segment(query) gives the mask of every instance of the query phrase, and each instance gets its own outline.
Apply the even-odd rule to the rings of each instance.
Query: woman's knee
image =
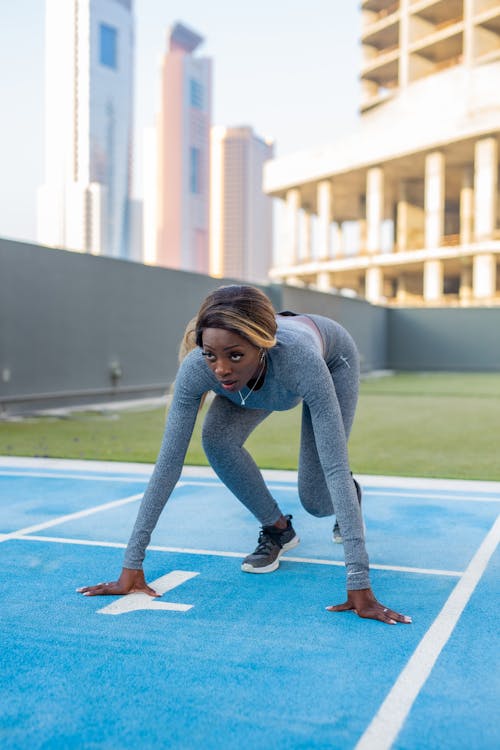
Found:
[[[333,505],[330,498],[323,498],[319,500],[317,495],[309,493],[304,493],[299,490],[299,498],[302,505],[307,512],[312,515],[319,518],[333,515],[334,513]]]
[[[306,511],[310,514],[314,516],[319,518],[331,516],[333,515],[333,508],[327,509],[322,508],[310,505],[306,505],[302,503]]]

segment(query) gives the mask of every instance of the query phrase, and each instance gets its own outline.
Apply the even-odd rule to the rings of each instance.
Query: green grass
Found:
[[[499,436],[500,414],[500,375],[451,373],[421,374],[411,373],[363,380],[358,411],[350,442],[351,467],[356,473],[494,480],[500,480]],[[0,422],[0,453],[4,455],[33,456],[147,462],[154,462],[160,443],[166,411],[162,408],[143,411],[126,410],[111,412],[76,412],[65,418],[37,417],[11,422]],[[274,413],[249,438],[247,446],[259,465],[264,468],[296,469],[300,427],[300,408],[286,412]],[[186,463],[203,465],[207,463],[200,444],[201,419],[198,419]]]

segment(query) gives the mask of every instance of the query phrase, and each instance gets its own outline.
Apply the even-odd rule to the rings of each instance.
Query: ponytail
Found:
[[[182,340],[181,340],[178,353],[178,360],[180,364],[190,352],[196,348],[196,331],[197,315],[188,322],[188,323],[185,329]],[[200,402],[199,411],[203,407],[207,394],[206,392],[202,394]],[[175,385],[175,380],[172,386],[172,392]]]
[[[194,316],[188,323],[185,330],[179,347],[178,358],[180,364],[188,354],[197,346],[196,339],[196,328],[197,316]]]

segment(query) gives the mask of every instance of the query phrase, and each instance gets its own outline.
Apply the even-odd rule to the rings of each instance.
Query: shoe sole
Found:
[[[341,535],[336,535],[334,532],[332,535],[332,541],[336,544],[341,544],[343,543],[343,539]]]
[[[343,539],[341,535],[335,535],[333,532],[332,537],[332,541],[336,544],[341,544],[343,543]],[[366,530],[367,532],[365,520],[363,518],[363,533],[366,538]]]
[[[300,542],[300,539],[297,535],[282,547],[274,561],[267,566],[259,567],[255,567],[248,563],[242,563],[241,570],[248,573],[261,574],[270,573],[276,570],[279,566],[279,559],[283,553],[297,546]]]

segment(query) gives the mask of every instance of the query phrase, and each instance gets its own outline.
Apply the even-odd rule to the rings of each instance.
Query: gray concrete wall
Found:
[[[0,402],[13,408],[14,401],[49,406],[56,398],[58,403],[95,401],[104,398],[162,393],[175,377],[178,345],[186,323],[196,312],[203,297],[215,287],[233,280],[216,280],[202,275],[146,266],[121,260],[91,256],[0,239]],[[383,366],[385,359],[385,311],[363,302],[305,290],[271,285],[262,289],[268,293],[277,309],[315,312],[336,318],[351,331],[358,344],[365,370]],[[116,382],[111,378],[114,363],[123,374]]]
[[[130,262],[78,254],[21,243],[0,240],[0,401],[6,402],[19,397],[34,397],[37,402],[50,402],[50,396],[67,394],[73,402],[77,393],[79,401],[121,393],[160,393],[175,377],[178,344],[186,323],[196,312],[200,299],[214,286],[213,280],[201,275],[152,268]],[[114,386],[111,376],[111,363],[119,363],[123,375]]]
[[[396,370],[427,371],[500,371],[500,308],[442,308],[388,309],[387,326],[388,349],[387,367]]]
[[[176,376],[178,344],[186,323],[196,312],[203,297],[216,287],[232,280],[216,280],[202,275],[151,267],[120,260],[85,255],[0,239],[0,407],[9,410],[58,404],[95,401],[117,397],[163,393]],[[407,370],[500,370],[500,309],[387,309],[371,305],[365,301],[293,287],[263,286],[276,308],[322,314],[336,319],[350,331],[357,343],[365,371],[389,368]],[[112,380],[112,364],[117,362],[123,374],[117,381]]]

